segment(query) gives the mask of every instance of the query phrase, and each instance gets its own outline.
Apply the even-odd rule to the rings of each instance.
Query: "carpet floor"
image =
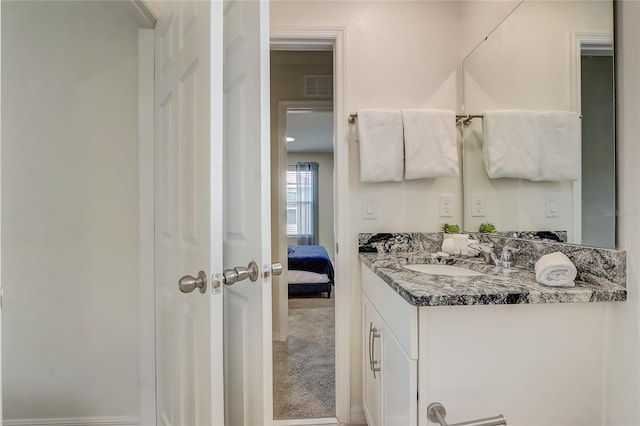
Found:
[[[288,340],[284,342],[273,341],[274,420],[290,419],[335,417],[335,320],[334,299],[318,298],[289,298],[289,331]]]

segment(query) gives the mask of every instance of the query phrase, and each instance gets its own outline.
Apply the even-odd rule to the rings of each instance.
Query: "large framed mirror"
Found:
[[[464,229],[476,233],[482,223],[492,223],[501,232],[530,232],[550,231],[566,242],[609,248],[615,248],[615,119],[613,37],[613,2],[596,0],[582,1],[553,1],[525,0],[516,6],[512,13],[483,40],[462,62],[463,114],[479,115],[494,110],[572,111],[581,115],[581,145],[575,161],[580,170],[576,180],[537,181],[515,178],[489,178],[483,159],[483,118],[468,120],[462,129],[464,164]]]

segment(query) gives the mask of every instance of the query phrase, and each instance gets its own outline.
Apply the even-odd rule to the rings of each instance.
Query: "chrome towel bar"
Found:
[[[494,417],[475,420],[453,424],[448,424],[445,419],[446,415],[446,411],[443,405],[438,402],[433,402],[427,408],[427,414],[428,418],[431,422],[438,423],[442,426],[496,426],[507,425],[506,419],[501,414]]]
[[[483,118],[483,115],[473,115],[467,114],[465,115],[456,115],[456,124],[462,123],[466,125],[470,124],[472,119],[477,118]],[[355,114],[350,114],[348,117],[348,122],[351,124],[355,124],[357,119],[357,113],[353,113]]]

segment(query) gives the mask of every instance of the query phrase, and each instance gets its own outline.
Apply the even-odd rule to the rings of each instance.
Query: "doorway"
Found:
[[[334,165],[333,161],[334,121],[333,94],[333,51],[285,51],[273,50],[271,56],[272,157],[272,253],[281,253],[287,249],[289,267],[274,285],[273,304],[274,354],[274,420],[285,420],[311,418],[336,420],[335,368],[335,299],[333,266],[335,261],[334,210]],[[325,256],[329,270],[315,270],[327,266],[317,265],[298,267],[293,259],[305,255],[311,249],[313,256]]]
[[[613,51],[601,50],[582,54],[581,61],[581,109],[583,117],[582,126],[582,244],[595,247],[615,248],[616,203],[615,198],[615,132],[614,128],[615,108]]]

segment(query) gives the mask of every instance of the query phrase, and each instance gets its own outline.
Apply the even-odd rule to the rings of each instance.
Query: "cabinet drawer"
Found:
[[[416,306],[411,305],[365,265],[361,263],[361,271],[363,290],[387,325],[397,340],[406,352],[410,359],[414,360],[418,359],[418,313]]]

